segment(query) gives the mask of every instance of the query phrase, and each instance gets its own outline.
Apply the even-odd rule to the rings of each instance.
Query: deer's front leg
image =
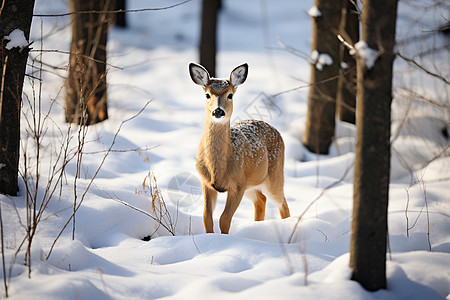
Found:
[[[220,218],[219,224],[220,228],[222,234],[228,234],[231,225],[231,221],[233,216],[241,201],[244,194],[244,188],[239,188],[239,187],[235,190],[228,190],[227,198],[224,210]]]
[[[214,231],[213,217],[213,213],[217,200],[217,191],[211,188],[207,185],[206,184],[202,184],[202,188],[204,197],[204,204],[203,219],[205,231],[207,233],[213,233]]]

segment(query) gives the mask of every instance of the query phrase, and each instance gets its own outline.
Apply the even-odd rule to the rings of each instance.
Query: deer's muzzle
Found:
[[[212,113],[213,116],[218,119],[223,118],[225,115],[225,111],[221,108],[219,107],[215,109]]]

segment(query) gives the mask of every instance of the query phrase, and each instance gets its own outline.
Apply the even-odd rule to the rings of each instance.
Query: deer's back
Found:
[[[241,160],[245,159],[247,161],[256,166],[268,163],[267,167],[271,167],[274,164],[283,164],[284,158],[284,144],[280,133],[273,127],[264,121],[254,120],[246,120],[234,124],[231,128],[231,140],[236,159]]]

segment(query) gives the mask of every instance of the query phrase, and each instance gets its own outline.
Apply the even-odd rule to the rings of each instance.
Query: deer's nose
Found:
[[[219,107],[215,109],[212,113],[212,114],[215,118],[219,119],[225,116],[225,111],[221,108]]]

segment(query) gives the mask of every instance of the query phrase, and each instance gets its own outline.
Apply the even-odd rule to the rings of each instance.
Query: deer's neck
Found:
[[[217,123],[212,121],[206,121],[203,140],[206,157],[208,161],[208,168],[211,174],[212,180],[221,181],[226,174],[229,160],[233,158],[231,154],[233,153],[231,142],[230,129],[230,122]]]

